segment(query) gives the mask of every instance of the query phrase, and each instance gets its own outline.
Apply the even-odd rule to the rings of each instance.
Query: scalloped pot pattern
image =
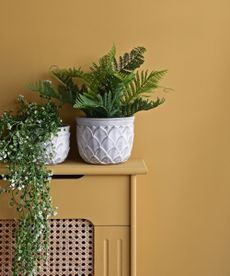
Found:
[[[133,145],[134,135],[134,117],[129,117],[125,118],[77,118],[77,141],[78,145],[79,153],[83,160],[89,163],[96,164],[114,164],[121,163],[127,161],[131,154],[132,149]]]
[[[58,164],[64,162],[68,155],[70,147],[70,128],[69,126],[60,127],[60,128],[57,134],[58,135],[53,135],[44,145],[46,149],[46,164]]]

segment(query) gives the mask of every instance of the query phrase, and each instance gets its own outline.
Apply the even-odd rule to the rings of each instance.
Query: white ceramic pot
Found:
[[[134,136],[134,117],[126,117],[122,118],[77,118],[77,141],[79,153],[83,160],[86,162],[94,164],[114,164],[121,163],[127,161],[131,154],[133,144]]]
[[[45,144],[45,154],[46,164],[50,164],[50,165],[54,164],[58,164],[64,162],[68,155],[70,147],[70,126],[62,126],[64,127],[60,127],[58,132],[56,135],[52,135],[52,136]]]

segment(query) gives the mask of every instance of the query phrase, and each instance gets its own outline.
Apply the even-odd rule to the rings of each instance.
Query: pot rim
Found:
[[[70,125],[63,125],[57,128],[60,130],[66,128],[66,129],[70,129]]]
[[[100,118],[82,117],[76,117],[76,121],[77,125],[103,125],[120,124],[129,124],[134,122],[135,117],[133,116],[129,117],[124,117],[106,118]]]
[[[65,125],[58,127],[57,134],[58,135],[65,134],[66,133],[70,133],[70,125]]]

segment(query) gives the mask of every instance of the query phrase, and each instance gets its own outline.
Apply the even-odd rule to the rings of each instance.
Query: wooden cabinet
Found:
[[[95,229],[95,268],[94,266],[95,275],[108,276],[123,276],[130,275],[130,226],[96,226]]]
[[[123,164],[108,166],[89,165],[81,162],[68,162],[50,167],[54,174],[51,186],[51,193],[54,206],[58,206],[58,215],[53,219],[85,219],[91,222],[94,227],[94,266],[94,276],[137,276],[136,273],[136,175],[146,173],[146,168],[143,160],[131,160]],[[0,204],[0,220],[10,220],[16,218],[16,214],[14,209],[8,207],[8,200],[7,195],[1,195]]]
[[[57,180],[53,180],[51,188],[51,192],[54,205],[58,207],[58,218],[86,218],[91,221],[95,225],[129,225],[129,206],[130,202],[129,193],[129,176],[117,176],[85,175],[79,179]]]

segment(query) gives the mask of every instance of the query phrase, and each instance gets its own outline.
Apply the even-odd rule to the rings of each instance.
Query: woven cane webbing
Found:
[[[50,240],[49,260],[47,265],[43,264],[44,263],[39,264],[40,272],[39,270],[38,276],[93,276],[93,244],[94,240],[93,233],[93,226],[89,221],[82,219],[58,219],[56,220],[50,220],[51,233]],[[11,270],[13,253],[15,242],[12,237],[12,233],[16,223],[12,220],[0,220],[0,276],[12,276]]]
[[[14,221],[8,220],[0,220],[0,276],[8,276],[12,275],[11,271],[11,267],[14,247],[15,243],[14,239],[12,237],[13,229],[15,225]]]

